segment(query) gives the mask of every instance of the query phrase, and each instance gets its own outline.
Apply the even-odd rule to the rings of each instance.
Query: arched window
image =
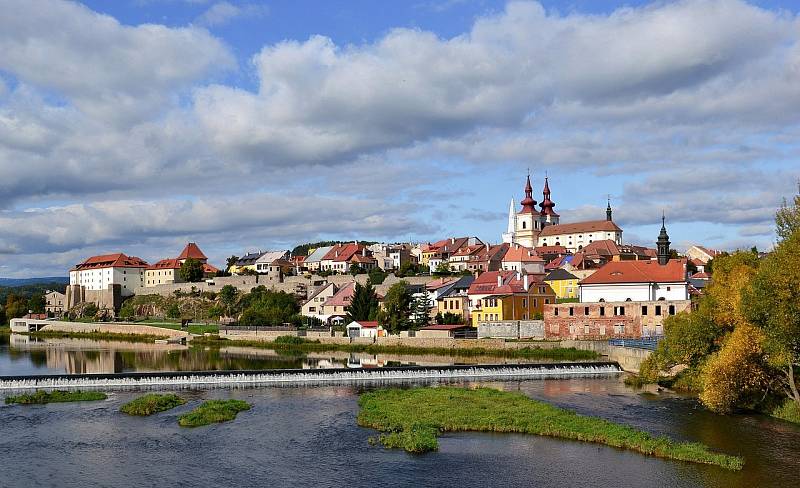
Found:
[[[665,297],[660,297],[659,296],[658,301],[665,301]]]
[[[605,299],[604,298],[600,298],[599,301],[600,302],[605,302]]]
[[[524,220],[522,223],[522,229],[526,229],[526,223]]]
[[[630,302],[633,300],[630,298],[626,298],[625,302],[626,300],[626,302]]]

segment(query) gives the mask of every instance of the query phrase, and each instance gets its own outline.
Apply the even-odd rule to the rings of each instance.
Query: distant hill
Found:
[[[16,278],[0,278],[0,286],[5,287],[15,287],[39,284],[44,283],[56,283],[65,285],[69,283],[69,277],[38,277],[36,278],[24,278],[20,279]]]

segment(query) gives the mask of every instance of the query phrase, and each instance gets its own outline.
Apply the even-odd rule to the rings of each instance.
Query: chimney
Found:
[[[523,278],[523,286],[525,291],[528,291],[530,283],[529,282],[529,275],[527,274],[525,274]]]
[[[503,285],[503,280],[502,276],[498,271],[497,280],[497,286],[499,287]]]
[[[450,240],[452,245],[453,244],[455,243],[455,238],[453,237],[452,236]]]
[[[365,246],[362,250],[362,256],[365,257],[367,256],[367,250]]]

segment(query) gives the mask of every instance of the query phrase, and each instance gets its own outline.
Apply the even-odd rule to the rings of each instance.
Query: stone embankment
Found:
[[[114,323],[84,323],[51,321],[47,321],[47,324],[39,330],[43,331],[70,332],[87,333],[98,332],[103,333],[134,334],[163,336],[170,338],[177,338],[188,337],[190,334],[184,331],[136,324]]]
[[[564,340],[560,342],[561,347],[573,347],[577,349],[594,351],[604,356],[607,356],[610,361],[615,361],[627,372],[638,373],[642,362],[653,352],[649,350],[630,347],[612,346],[606,341],[590,341]]]

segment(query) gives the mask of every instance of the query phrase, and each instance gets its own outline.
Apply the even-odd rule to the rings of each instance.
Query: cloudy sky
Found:
[[[676,2],[423,0],[389,2],[154,0],[0,0],[0,277],[59,275],[89,255],[121,251],[151,260],[175,256],[187,240],[197,241],[216,264],[249,249],[287,248],[318,239],[430,240],[453,235],[475,235],[495,243],[504,229],[509,198],[520,199],[527,169],[531,172],[538,201],[545,172],[563,222],[603,218],[608,194],[627,242],[652,243],[665,210],[675,248],[698,242],[716,248],[771,247],[773,213],[783,198],[794,194],[800,173],[800,20],[796,1],[685,0]]]

